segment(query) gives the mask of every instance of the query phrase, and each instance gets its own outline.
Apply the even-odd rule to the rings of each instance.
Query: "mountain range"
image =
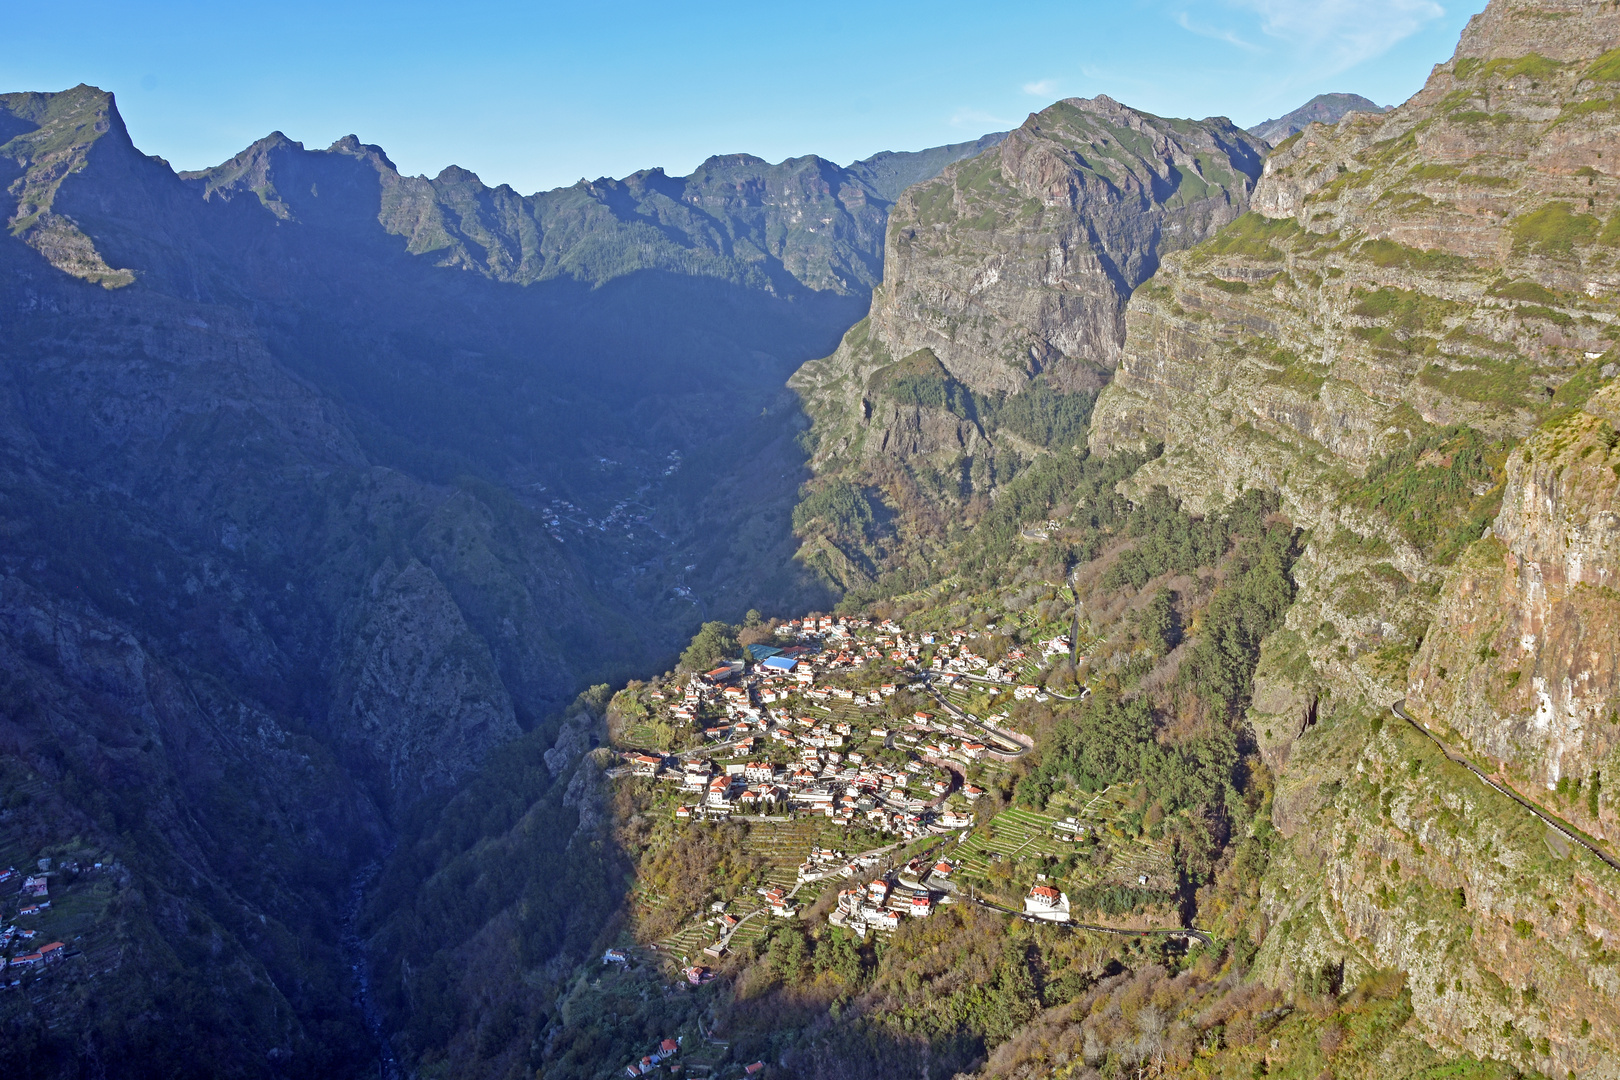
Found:
[[[400,176],[382,152],[350,138],[316,152],[273,134],[215,170],[182,176],[133,147],[110,94],[86,88],[0,97],[0,170],[14,203],[3,259],[6,370],[7,848],[15,862],[42,850],[100,853],[114,879],[84,950],[104,971],[96,1054],[148,1061],[167,1076],[286,1059],[300,1071],[347,1070],[365,1040],[343,986],[342,911],[356,872],[387,849],[413,806],[455,790],[497,748],[538,729],[592,679],[620,678],[672,656],[707,612],[739,616],[749,603],[806,604],[823,594],[790,563],[789,512],[802,469],[785,375],[838,339],[880,273],[886,191],[982,145],[880,156],[846,170],[812,157],[772,166],[744,154],[712,159],[685,180],[654,171],[525,198],[452,168],[433,181]],[[93,1060],[44,1034],[82,1013],[64,999],[16,1020],[18,1041],[48,1074]]]
[[[1259,127],[1151,115],[1105,97],[1062,100],[982,140],[854,162],[717,155],[684,178],[653,170],[525,196],[460,169],[411,178],[354,136],[312,151],[276,132],[217,167],[183,174],[134,147],[111,95],[94,88],[0,96],[0,177],[11,205],[0,256],[0,866],[52,907],[2,918],[36,934],[0,943],[13,960],[52,937],[66,953],[0,988],[1,1064],[23,1076],[609,1076],[680,1033],[677,1065],[725,1077],[985,1076],[1620,1077],[1619,614],[1616,610],[1620,311],[1620,13],[1596,0],[1491,0],[1413,99],[1391,109],[1332,93]],[[832,610],[887,637],[858,686],[894,728],[844,760],[815,757],[827,785],[876,757],[920,774],[948,756],[927,710],[977,711],[1023,739],[1001,764],[961,762],[937,806],[963,819],[905,849],[955,860],[951,903],[887,936],[834,926],[842,882],[799,885],[803,919],[775,919],[758,895],[826,842],[857,851],[862,826],[674,817],[669,786],[629,771],[647,749],[673,777],[743,741],[705,730],[705,670],[775,638],[781,619]],[[997,912],[1036,881],[1061,884],[1082,928],[1067,931]],[[957,671],[973,649],[1031,682],[1003,696]],[[701,956],[699,930],[737,911],[756,921],[747,943]],[[795,697],[777,732],[849,715],[827,694]],[[1112,797],[1113,815],[1081,844],[1082,822]],[[859,653],[828,626],[802,640]]]

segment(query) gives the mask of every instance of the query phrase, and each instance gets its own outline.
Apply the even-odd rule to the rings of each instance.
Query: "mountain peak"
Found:
[[[83,83],[59,93],[0,94],[0,156],[12,159],[23,176],[8,189],[18,197],[13,211],[8,215],[11,231],[63,272],[113,288],[134,282],[131,271],[112,269],[72,219],[54,211],[64,181],[84,171],[97,145],[107,141],[116,159],[121,153],[146,161],[133,146],[112,93]]]
[[[1333,124],[1352,112],[1384,113],[1391,107],[1380,106],[1368,98],[1353,93],[1325,93],[1317,95],[1301,106],[1279,118],[1271,119],[1248,129],[1249,133],[1274,145],[1284,139],[1300,131],[1313,122]]]
[[[769,164],[766,160],[747,153],[736,153],[732,154],[714,155],[704,161],[698,168],[697,173],[708,169],[765,166]]]
[[[484,185],[476,173],[453,164],[445,167],[434,179],[435,184],[469,185],[482,189]]]
[[[1098,115],[1112,117],[1138,112],[1103,93],[1092,98],[1076,97],[1066,98],[1033,115],[1039,116],[1049,112],[1058,105],[1065,105]]]

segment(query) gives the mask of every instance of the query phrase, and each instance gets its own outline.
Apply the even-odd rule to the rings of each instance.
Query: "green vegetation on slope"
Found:
[[[1350,484],[1345,495],[1351,503],[1380,511],[1406,540],[1427,553],[1438,565],[1448,565],[1477,538],[1495,516],[1500,505],[1508,443],[1490,440],[1474,429],[1460,426],[1434,430],[1370,466],[1364,477]]]

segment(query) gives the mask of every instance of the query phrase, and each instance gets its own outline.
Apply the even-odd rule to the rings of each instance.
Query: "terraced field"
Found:
[[[1079,824],[1090,826],[1105,846],[1109,856],[1101,866],[1083,864],[1062,882],[1067,888],[1082,888],[1103,882],[1137,885],[1145,874],[1149,884],[1161,886],[1175,874],[1167,851],[1147,841],[1128,837],[1122,822],[1130,792],[1125,788],[1091,795],[1074,816]],[[954,858],[959,861],[964,875],[987,878],[993,853],[1008,861],[1051,858],[1062,859],[1077,852],[1076,845],[1053,836],[1062,817],[1011,807],[994,817],[988,837],[985,831],[975,831],[956,848]]]
[[[668,752],[672,743],[671,737],[677,729],[675,724],[666,719],[652,717],[627,726],[619,738],[623,746],[653,751]]]
[[[1020,808],[1009,808],[992,819],[993,838],[982,831],[975,831],[956,848],[954,858],[965,871],[981,876],[988,874],[991,853],[998,854],[1002,859],[1009,860],[1027,857],[1051,857],[1060,858],[1072,853],[1073,846],[1054,839],[1052,835],[1057,818]]]
[[[696,962],[703,959],[701,950],[714,942],[718,937],[718,929],[706,921],[692,923],[657,943],[659,952],[679,961],[688,962]]]
[[[895,606],[907,605],[919,602],[932,602],[952,592],[960,583],[959,576],[952,575],[926,588],[892,598],[891,603]]]
[[[803,818],[790,821],[751,822],[747,843],[750,853],[760,856],[767,863],[766,880],[791,891],[797,882],[797,871],[814,845],[831,848],[852,854],[881,845],[884,841],[857,832],[854,839],[846,837],[844,829],[821,820]],[[719,930],[705,921],[713,915],[706,912],[702,918],[658,942],[659,951],[677,957],[684,955],[698,961],[702,949],[719,938]],[[768,928],[770,916],[763,914],[745,922],[730,939],[730,948],[739,949],[762,936]],[[729,909],[729,913],[740,918],[766,906],[757,895],[740,897]],[[647,894],[637,894],[635,898],[638,903],[656,903],[657,899]],[[811,898],[825,885],[818,883],[805,889]]]
[[[768,862],[767,878],[773,884],[791,888],[797,880],[797,869],[806,859],[812,846],[820,845],[842,849],[842,830],[831,828],[823,821],[819,822],[813,819],[800,819],[795,821],[760,823],[752,823],[747,844],[750,852],[763,857]]]

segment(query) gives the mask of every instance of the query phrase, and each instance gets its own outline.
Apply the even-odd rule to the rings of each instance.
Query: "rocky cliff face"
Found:
[[[1065,100],[1035,115],[994,148],[905,192],[892,215],[884,288],[872,305],[870,336],[798,376],[804,386],[869,365],[876,348],[897,359],[928,347],[953,377],[977,393],[1016,393],[1036,374],[1050,373],[1058,383],[1084,385],[1116,364],[1123,336],[1122,309],[1130,291],[1156,269],[1161,254],[1194,244],[1241,213],[1260,166],[1259,147],[1226,121],[1173,121],[1154,117],[1101,98]]]
[[[1155,272],[1162,255],[1197,243],[1242,213],[1261,165],[1261,144],[1224,120],[1166,120],[1102,98],[1064,100],[1033,116],[997,146],[905,192],[891,214],[883,284],[874,292],[870,316],[851,330],[832,357],[803,366],[792,379],[815,423],[813,465],[823,477],[845,473],[867,481],[895,464],[915,475],[934,500],[951,504],[988,491],[1041,448],[1038,439],[996,428],[981,405],[1021,394],[1038,378],[1050,393],[1090,395],[1107,380],[1122,353],[1124,306],[1133,289]]]
[[[1489,537],[1470,550],[1440,596],[1432,628],[1409,674],[1408,702],[1425,719],[1453,730],[1460,744],[1498,766],[1520,786],[1557,805],[1560,813],[1600,838],[1616,835],[1617,803],[1602,796],[1605,780],[1620,779],[1620,700],[1615,643],[1620,637],[1620,609],[1614,583],[1620,571],[1619,456],[1614,453],[1620,385],[1609,383],[1579,410],[1562,415],[1542,428],[1510,457],[1503,506]]]
[[[1612,114],[1588,103],[1608,101],[1601,51],[1608,14],[1551,19],[1539,5],[1511,9],[1492,6],[1469,30],[1455,60],[1438,68],[1421,94],[1385,118],[1352,113],[1333,128],[1315,126],[1271,155],[1253,201],[1258,212],[1209,246],[1175,259],[1133,302],[1125,357],[1094,418],[1094,448],[1162,439],[1167,454],[1149,473],[1195,495],[1261,484],[1278,488],[1314,530],[1320,551],[1344,530],[1341,583],[1319,582],[1335,633],[1350,655],[1341,672],[1392,698],[1404,689],[1404,667],[1356,662],[1359,657],[1421,632],[1429,602],[1410,607],[1411,585],[1433,589],[1432,567],[1455,556],[1459,543],[1418,527],[1426,511],[1409,497],[1453,464],[1463,428],[1477,433],[1481,467],[1463,490],[1433,496],[1480,529],[1491,519],[1507,443],[1525,437],[1551,410],[1591,393],[1612,342],[1614,253],[1605,231],[1615,197],[1597,148],[1612,136]],[[1596,35],[1583,59],[1552,59],[1569,55],[1590,22]],[[1571,30],[1571,39],[1540,41],[1554,22]],[[1433,444],[1407,461],[1399,454],[1425,438]],[[1376,542],[1360,558],[1355,537]],[[1374,569],[1382,559],[1398,574]]]
[[[1584,1018],[1615,1013],[1614,920],[1620,886],[1607,866],[1569,847],[1529,814],[1482,785],[1384,710],[1402,695],[1443,738],[1570,820],[1612,836],[1614,807],[1600,780],[1613,765],[1612,499],[1609,405],[1616,326],[1618,141],[1613,103],[1620,21],[1609,4],[1492,2],[1417,96],[1386,116],[1350,114],[1333,126],[1312,125],[1270,154],[1247,216],[1205,246],[1172,257],[1130,303],[1125,353],[1092,418],[1097,451],[1162,441],[1166,452],[1131,481],[1140,489],[1157,482],[1192,500],[1223,500],[1244,487],[1272,487],[1311,535],[1287,629],[1269,641],[1257,677],[1253,721],[1262,750],[1279,773],[1277,822],[1292,839],[1268,876],[1265,968],[1280,979],[1286,966],[1336,959],[1407,970],[1418,1017],[1436,1040],[1557,1074],[1612,1075],[1613,1031]]]

